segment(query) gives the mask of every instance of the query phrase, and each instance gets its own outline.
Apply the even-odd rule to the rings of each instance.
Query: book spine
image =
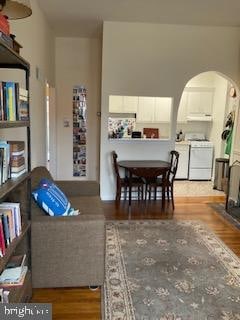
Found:
[[[0,220],[0,255],[2,254],[3,257],[5,254],[6,249],[5,245],[5,241],[3,227],[2,220]]]
[[[10,243],[10,239],[9,224],[8,216],[3,214],[2,215],[2,223],[4,232],[5,244],[7,247]]]

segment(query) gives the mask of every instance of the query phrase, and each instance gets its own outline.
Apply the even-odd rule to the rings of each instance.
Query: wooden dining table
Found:
[[[129,180],[129,209],[131,209],[132,195],[132,176],[134,175],[143,178],[147,181],[149,181],[153,179],[155,179],[159,176],[162,176],[163,185],[162,186],[162,210],[166,209],[165,208],[165,193],[166,179],[167,173],[170,168],[170,163],[165,161],[159,160],[125,160],[123,161],[119,161],[118,163],[119,167],[123,168],[128,172]]]

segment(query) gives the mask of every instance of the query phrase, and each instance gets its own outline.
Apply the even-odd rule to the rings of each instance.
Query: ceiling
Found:
[[[56,36],[79,37],[101,37],[103,21],[115,21],[135,22],[158,23],[199,25],[222,26],[240,26],[240,0],[66,0],[38,0],[39,5],[45,14],[55,32]]]

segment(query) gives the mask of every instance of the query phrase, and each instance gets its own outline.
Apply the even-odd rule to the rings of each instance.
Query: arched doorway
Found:
[[[191,148],[191,143],[187,144],[176,142],[176,149],[180,151],[180,158],[182,158],[182,163],[180,160],[177,178],[181,179],[203,181],[208,181],[207,185],[210,195],[216,193],[212,188],[214,177],[215,158],[230,158],[230,164],[234,153],[234,148],[235,144],[234,135],[236,131],[236,122],[233,128],[233,134],[232,147],[227,146],[227,141],[222,139],[222,134],[225,129],[229,129],[226,125],[227,120],[230,113],[234,114],[235,121],[237,121],[239,102],[239,90],[234,82],[224,75],[214,71],[209,71],[197,75],[188,81],[183,92],[178,110],[177,124],[176,129],[176,140],[187,140],[193,138],[206,140],[205,144],[208,148],[198,149],[200,155],[198,164],[194,163],[193,158],[193,148]],[[208,159],[208,164],[204,165],[205,160]],[[201,145],[201,142],[196,144],[194,145]]]

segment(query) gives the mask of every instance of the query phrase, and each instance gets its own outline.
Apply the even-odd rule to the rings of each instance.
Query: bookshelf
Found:
[[[31,298],[32,291],[31,276],[31,261],[30,238],[30,230],[31,226],[30,221],[30,182],[31,160],[31,151],[30,128],[30,121],[22,121],[0,121],[0,129],[9,129],[22,127],[26,128],[26,151],[27,149],[26,158],[27,172],[23,174],[17,179],[9,179],[0,186],[0,203],[5,201],[12,202],[18,202],[21,204],[22,228],[21,234],[14,239],[6,249],[4,256],[0,258],[0,274],[4,270],[10,258],[14,255],[23,254],[27,254],[28,268],[28,272],[24,280],[23,285],[14,287],[8,288],[9,294],[9,302],[13,303],[28,302]],[[0,69],[18,69],[23,70],[23,73],[25,85],[25,89],[29,91],[29,85],[30,67],[29,63],[25,60],[12,49],[0,40]],[[29,107],[29,93],[28,95],[27,102]]]

